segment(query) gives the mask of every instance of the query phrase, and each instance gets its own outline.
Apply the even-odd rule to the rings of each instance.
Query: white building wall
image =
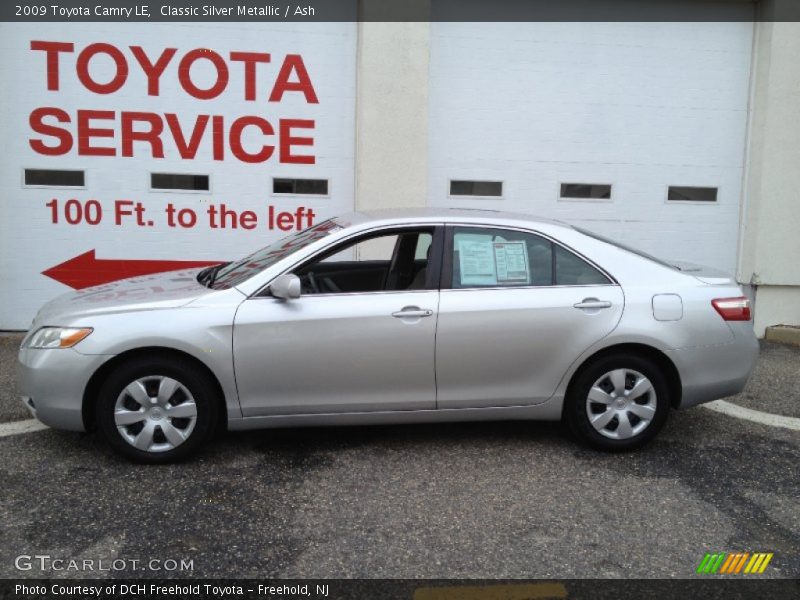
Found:
[[[431,25],[428,202],[437,206],[476,206],[527,212],[579,224],[668,259],[703,263],[735,272],[745,143],[753,24],[748,22],[690,23],[467,23],[438,22]],[[449,179],[503,180],[504,194],[502,200],[448,198]],[[560,182],[613,184],[611,202],[558,201]],[[718,202],[711,204],[667,203],[667,185],[719,187]]]
[[[743,212],[742,253],[739,269],[739,280],[755,285],[755,331],[760,337],[770,325],[800,325],[800,212],[798,205],[800,185],[800,96],[800,23],[763,22],[758,24],[753,95],[752,117],[747,180],[747,203]]]
[[[202,220],[207,204],[224,202],[239,211],[293,210],[302,205],[313,207],[319,219],[357,208],[422,205],[487,207],[536,213],[584,225],[665,257],[737,270],[740,281],[757,283],[756,331],[775,323],[800,323],[800,254],[796,205],[798,117],[798,24],[760,23],[753,56],[753,24],[746,22],[700,23],[368,23],[357,24],[155,24],[146,28],[124,25],[5,24],[0,32],[0,72],[7,90],[0,127],[6,158],[0,164],[0,328],[25,328],[40,304],[68,288],[40,272],[93,248],[100,258],[218,260],[239,256],[285,233],[260,226],[255,231],[164,228],[161,213],[166,202],[196,209]],[[136,157],[41,156],[30,149],[28,116],[37,106],[57,106],[74,117],[76,109],[176,112],[189,127],[198,114],[222,115],[227,121],[255,113],[275,123],[280,117],[314,119],[314,165],[244,164],[235,160],[214,161],[205,141],[193,161],[182,160],[165,140],[165,159],[153,160],[139,143]],[[230,63],[230,86],[218,99],[201,101],[187,97],[177,84],[177,61],[187,50],[205,46],[225,56],[232,50],[270,52],[272,63],[258,66],[259,98],[255,103],[242,98],[242,65]],[[110,218],[98,226],[53,224],[45,203],[52,198],[100,199],[105,207],[119,195],[144,202],[156,218],[154,228],[115,226]],[[75,56],[87,43],[110,42],[125,51],[131,70],[125,88],[109,96],[90,93],[75,81]],[[265,101],[285,54],[301,54],[321,102],[309,105],[301,95],[288,94],[280,104]],[[24,167],[82,169],[88,173],[86,190],[27,189],[21,184]],[[163,77],[159,97],[147,96],[145,78],[125,48],[141,44],[152,57],[169,45],[179,50]],[[151,192],[148,186],[148,171],[211,174],[211,193]],[[44,53],[29,50],[32,38],[74,42],[76,53],[62,56],[61,90],[47,91]],[[272,176],[328,178],[329,198],[277,197],[271,194]],[[503,180],[503,199],[448,198],[449,179]],[[668,184],[719,186],[719,202],[712,205],[666,203]],[[612,201],[560,201],[557,193],[561,182],[612,183]],[[749,143],[746,129],[751,62],[754,66]],[[108,78],[110,65],[97,60],[95,77]],[[209,80],[201,65],[194,74],[199,84]],[[743,221],[738,264],[736,244],[741,212]],[[119,148],[119,123],[108,144]],[[250,148],[258,147],[258,133],[250,130]]]
[[[428,73],[430,24],[426,22],[396,23],[364,22],[359,24],[358,64],[356,207],[366,209],[424,206],[426,197],[428,160]]]

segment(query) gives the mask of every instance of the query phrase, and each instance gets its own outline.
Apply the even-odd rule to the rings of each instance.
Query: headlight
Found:
[[[91,328],[72,328],[50,327],[42,327],[32,335],[27,345],[31,348],[47,349],[54,348],[69,348],[75,345],[87,337],[94,330]]]

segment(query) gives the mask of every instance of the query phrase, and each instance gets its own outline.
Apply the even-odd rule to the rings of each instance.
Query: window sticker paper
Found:
[[[497,284],[497,279],[492,240],[485,238],[481,239],[459,238],[457,244],[459,254],[460,280],[461,286],[485,286]]]
[[[513,241],[511,242],[494,242],[493,244],[497,281],[499,283],[530,284],[530,274],[527,249],[524,241]]]

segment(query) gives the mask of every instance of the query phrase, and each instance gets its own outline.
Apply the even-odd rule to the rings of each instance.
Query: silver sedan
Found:
[[[671,408],[682,409],[739,392],[744,387],[758,353],[747,300],[731,277],[706,268],[665,263],[614,241],[563,223],[504,213],[460,210],[419,210],[351,214],[316,224],[237,261],[200,270],[179,271],[121,281],[61,296],[42,307],[18,353],[24,404],[49,427],[80,431],[97,429],[119,453],[143,462],[167,462],[188,456],[217,430],[330,425],[482,420],[564,420],[577,437],[597,449],[635,449],[653,438],[664,424]]]

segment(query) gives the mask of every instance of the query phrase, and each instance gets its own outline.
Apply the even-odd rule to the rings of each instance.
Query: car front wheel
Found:
[[[670,407],[669,388],[661,370],[651,360],[632,354],[616,354],[599,358],[581,371],[570,386],[565,401],[564,416],[573,433],[593,447],[610,450],[628,450],[640,447],[652,439],[664,425]]]
[[[189,361],[180,360],[138,358],[125,363],[115,370],[102,385],[98,400],[97,420],[99,429],[116,451],[138,462],[163,463],[179,460],[193,453],[211,434],[217,419],[217,403],[214,394],[216,387],[205,372]]]

